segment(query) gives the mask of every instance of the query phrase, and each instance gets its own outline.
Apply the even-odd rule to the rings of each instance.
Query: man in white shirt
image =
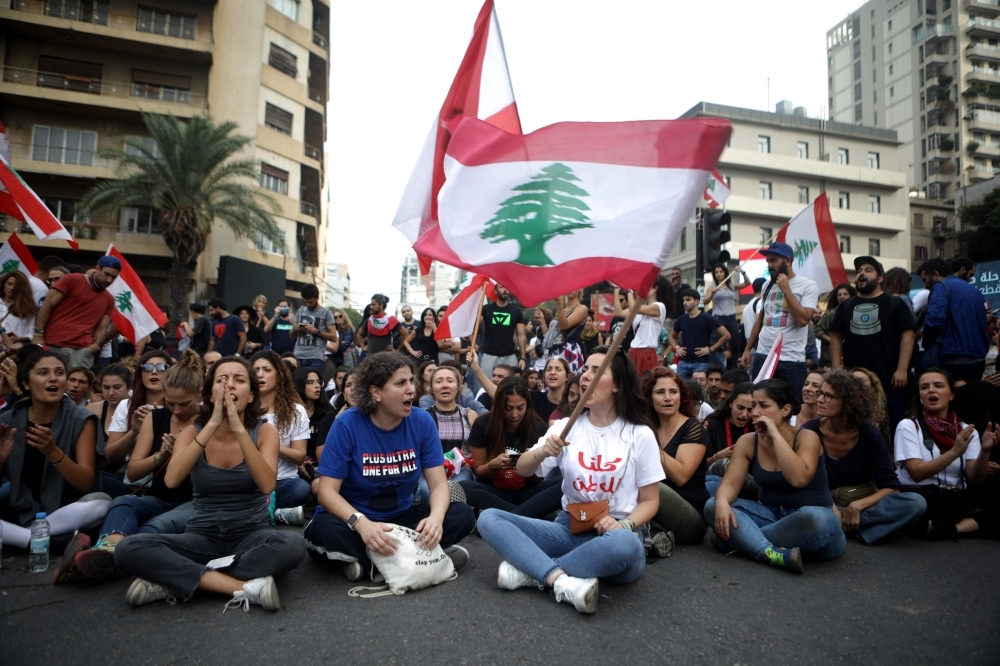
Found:
[[[761,308],[761,295],[763,287],[767,280],[764,278],[758,278],[753,281],[752,285],[754,296],[749,303],[745,306],[742,317],[742,322],[745,341],[749,341],[757,315]],[[750,349],[751,355],[756,352],[754,349]]]
[[[805,349],[808,339],[808,326],[816,310],[818,295],[817,284],[812,280],[796,275],[793,268],[794,251],[787,243],[774,242],[762,250],[767,262],[771,278],[764,287],[761,299],[762,306],[757,315],[748,343],[748,348],[740,358],[740,368],[751,368],[751,378],[756,379],[770,351],[781,334],[782,338],[781,354],[773,377],[788,382],[794,390],[797,399],[801,401],[801,390],[806,376]],[[750,348],[758,347],[751,360]]]

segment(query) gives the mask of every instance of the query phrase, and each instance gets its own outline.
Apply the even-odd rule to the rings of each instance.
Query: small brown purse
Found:
[[[609,515],[609,500],[595,501],[597,502],[575,503],[567,504],[566,509],[570,517],[570,532],[574,535],[594,530],[597,522]]]

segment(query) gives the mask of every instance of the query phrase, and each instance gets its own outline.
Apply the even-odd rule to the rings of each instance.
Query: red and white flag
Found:
[[[476,275],[466,287],[452,300],[438,325],[434,336],[435,340],[468,337],[474,332],[476,320],[479,313],[479,307],[483,300],[485,290],[485,297],[496,301],[495,285],[486,276]]]
[[[810,279],[816,282],[819,293],[829,292],[838,284],[848,282],[837,236],[830,212],[828,195],[824,192],[819,195],[816,200],[780,229],[776,240],[791,246],[794,252],[793,267],[796,274]]]
[[[36,262],[28,249],[15,233],[11,233],[7,241],[0,250],[0,274],[5,274],[13,270],[19,270],[30,278],[38,270]]]
[[[783,342],[783,334],[779,333],[771,349],[768,353],[758,375],[752,380],[756,383],[774,377],[781,354]]]
[[[106,254],[114,257],[121,262],[122,267],[118,277],[106,290],[115,298],[115,310],[112,316],[112,322],[125,338],[134,344],[167,322],[169,318],[159,308],[145,287],[142,281],[124,257],[112,244]]]
[[[644,294],[655,279],[698,201],[733,128],[723,119],[698,119],[612,123],[558,123],[525,135],[510,134],[474,118],[462,116],[455,121],[445,163],[447,177],[439,198],[439,217],[421,236],[413,248],[425,256],[495,279],[528,306],[607,279]]]
[[[713,170],[709,177],[703,196],[709,207],[713,209],[724,204],[732,192],[726,183],[725,179],[717,170]]]
[[[472,116],[508,132],[521,134],[521,127],[506,62],[505,54],[493,0],[486,0],[475,23],[473,36],[450,89],[426,140],[400,202],[392,224],[413,244],[438,217],[438,195],[445,181],[444,158],[451,135],[448,125],[452,119],[461,114]],[[432,259],[418,254],[421,274],[429,274]]]

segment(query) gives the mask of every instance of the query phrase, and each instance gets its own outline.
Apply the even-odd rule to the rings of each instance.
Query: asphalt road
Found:
[[[663,662],[686,664],[1000,664],[1000,542],[982,541],[923,543],[894,535],[872,549],[850,541],[844,556],[830,563],[806,563],[806,574],[797,577],[742,558],[717,553],[707,544],[679,548],[672,558],[651,563],[638,581],[627,587],[602,586],[598,614],[587,617],[535,590],[501,591],[494,584],[500,559],[479,537],[466,539],[472,560],[456,580],[400,597],[357,599],[346,595],[352,585],[341,575],[311,562],[277,580],[284,609],[271,614],[259,607],[222,613],[226,598],[200,594],[184,605],[159,602],[132,610],[123,599],[131,579],[96,585],[50,585],[50,576],[27,573],[27,556],[6,554],[0,574],[0,664],[24,666],[36,664],[306,664],[321,663],[412,664],[633,664]]]

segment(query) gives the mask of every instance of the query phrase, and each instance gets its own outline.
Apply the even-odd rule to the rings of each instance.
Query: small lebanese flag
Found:
[[[115,298],[115,310],[112,316],[112,322],[125,338],[134,344],[167,322],[168,318],[158,307],[146,289],[142,281],[127,261],[112,244],[106,254],[114,257],[121,262],[122,268],[117,279],[106,290]]]
[[[13,270],[19,270],[30,278],[38,270],[36,262],[28,249],[15,233],[11,233],[7,241],[0,250],[0,274],[6,274]]]
[[[709,207],[713,209],[724,204],[732,192],[726,183],[725,179],[717,170],[713,170],[708,180],[703,197],[707,202]]]
[[[444,157],[451,135],[446,125],[459,114],[470,115],[511,133],[520,134],[521,128],[506,61],[503,44],[493,0],[485,0],[476,21],[472,38],[447,95],[432,126],[406,187],[392,223],[413,245],[427,228],[438,216],[438,195],[445,180]],[[418,260],[422,276],[429,273],[432,259],[418,254]]]
[[[658,274],[697,202],[733,128],[723,119],[696,119],[610,123],[558,123],[525,135],[510,134],[475,118],[461,115],[454,124],[445,165],[447,179],[439,194],[439,218],[414,245],[415,251],[445,263],[488,276],[507,287],[527,306],[608,279],[623,287],[646,293]]]
[[[789,244],[794,250],[793,268],[796,274],[810,279],[816,282],[819,293],[829,292],[838,284],[848,282],[837,236],[830,212],[828,195],[824,191],[813,202],[779,230],[777,241]]]
[[[479,313],[479,307],[483,300],[484,296],[496,300],[495,286],[485,275],[475,275],[469,285],[460,291],[458,295],[452,300],[438,325],[434,336],[435,340],[467,337],[471,336],[475,329],[476,318]]]
[[[783,333],[779,333],[771,349],[767,355],[760,371],[753,381],[756,383],[774,377],[780,357],[783,343]]]

